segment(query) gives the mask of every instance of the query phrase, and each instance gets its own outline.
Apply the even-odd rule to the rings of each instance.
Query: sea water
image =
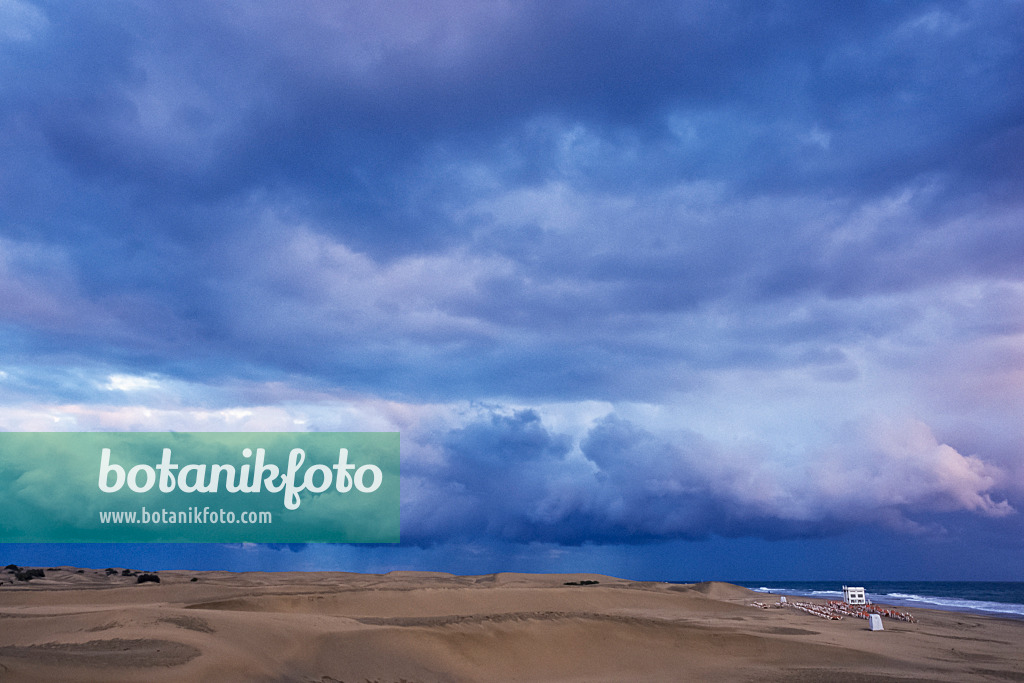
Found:
[[[782,594],[804,597],[839,600],[843,600],[842,585],[864,586],[868,601],[903,608],[911,612],[914,607],[965,612],[1024,619],[1024,582],[943,582],[855,581],[803,582],[797,581],[737,582],[737,584],[763,593]]]

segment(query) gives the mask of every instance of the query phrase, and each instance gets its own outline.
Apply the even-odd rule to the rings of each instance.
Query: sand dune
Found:
[[[826,621],[792,609],[757,609],[752,601],[775,599],[721,582],[685,585],[636,582],[594,574],[461,576],[423,572],[393,572],[384,576],[325,572],[297,573],[159,572],[160,583],[137,583],[138,578],[113,571],[47,568],[46,576],[22,583],[0,572],[0,681],[294,681],[303,683],[430,681],[907,681],[1024,680],[1024,622],[932,611],[918,611],[916,625],[886,620],[884,632],[871,632],[863,620]]]

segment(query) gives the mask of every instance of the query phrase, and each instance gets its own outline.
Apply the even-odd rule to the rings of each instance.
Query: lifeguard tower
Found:
[[[845,602],[852,605],[862,605],[866,604],[866,600],[865,589],[862,587],[852,587],[844,585],[842,588]]]

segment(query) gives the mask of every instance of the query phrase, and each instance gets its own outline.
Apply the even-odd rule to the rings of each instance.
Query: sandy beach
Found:
[[[116,569],[43,568],[46,576],[23,582],[0,570],[0,681],[291,681],[315,683],[473,681],[962,681],[1024,681],[1024,622],[942,611],[915,610],[916,624],[884,619],[884,631],[873,633],[862,619],[825,620],[792,608],[757,608],[753,602],[775,603],[777,598],[718,582],[685,585],[639,582],[598,575],[542,575],[504,574],[468,576],[421,572],[368,575],[333,572],[250,573],[161,571],[159,584]]]

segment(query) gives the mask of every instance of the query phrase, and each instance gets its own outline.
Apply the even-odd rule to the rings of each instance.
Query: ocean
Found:
[[[879,581],[849,582],[845,585],[864,586],[869,601],[899,607],[912,612],[914,607],[965,612],[1013,618],[1024,619],[1024,582],[999,582]],[[826,599],[842,599],[842,581],[763,581],[759,582],[734,582],[740,585],[760,592]]]

